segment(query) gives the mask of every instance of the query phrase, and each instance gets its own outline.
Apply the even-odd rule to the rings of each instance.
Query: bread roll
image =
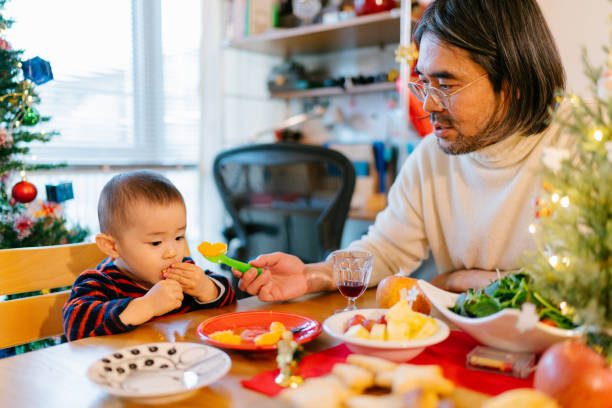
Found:
[[[350,364],[355,365],[366,369],[370,371],[375,374],[382,372],[391,371],[395,370],[397,364],[385,359],[365,355],[357,354],[352,354],[347,357],[346,363]]]
[[[341,379],[343,383],[354,391],[360,394],[364,390],[374,385],[374,374],[368,370],[358,366],[350,364],[338,363],[334,365],[331,373]]]

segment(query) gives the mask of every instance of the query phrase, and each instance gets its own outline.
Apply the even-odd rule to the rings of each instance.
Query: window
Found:
[[[5,37],[14,48],[24,50],[23,60],[38,56],[51,62],[54,80],[37,87],[42,102],[36,107],[42,115],[51,117],[51,121],[40,125],[42,130],[56,130],[61,133],[47,144],[31,145],[33,160],[40,162],[66,162],[71,165],[193,165],[197,163],[200,128],[200,0],[132,0],[81,1],[77,0],[30,0],[7,2],[5,16],[16,21]]]

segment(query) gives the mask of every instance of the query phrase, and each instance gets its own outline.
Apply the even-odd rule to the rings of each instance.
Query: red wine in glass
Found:
[[[334,276],[336,284],[341,294],[347,298],[347,306],[343,309],[335,312],[351,311],[356,309],[355,300],[364,293],[369,281],[373,262],[373,255],[365,251],[353,250],[355,251],[340,250],[332,252],[331,256],[333,263]]]
[[[339,291],[347,298],[356,298],[360,296],[364,292],[366,287],[364,283],[360,281],[351,280],[347,280],[338,284]]]

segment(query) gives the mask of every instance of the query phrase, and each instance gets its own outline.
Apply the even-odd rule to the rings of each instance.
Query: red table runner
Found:
[[[467,369],[465,365],[466,355],[479,343],[464,332],[451,331],[449,337],[439,344],[428,347],[420,354],[407,363],[420,365],[435,364],[441,366],[445,377],[453,381],[456,385],[490,395],[496,395],[511,389],[533,387],[533,372],[528,379],[520,379],[500,374]],[[299,373],[305,378],[322,376],[330,372],[334,364],[338,362],[345,362],[347,356],[352,353],[344,343],[321,352],[312,354],[303,358],[299,365]],[[276,396],[283,388],[277,385],[274,381],[279,369],[259,373],[249,380],[243,380],[242,385],[247,388],[271,396]]]

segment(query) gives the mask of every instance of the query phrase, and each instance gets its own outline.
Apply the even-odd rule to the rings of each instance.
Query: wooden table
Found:
[[[171,317],[143,325],[132,332],[109,336],[93,337],[8,358],[0,359],[0,407],[136,407],[140,405],[132,401],[120,399],[107,394],[90,381],[86,375],[87,369],[93,362],[115,350],[129,346],[152,342],[168,341],[175,331],[184,336],[183,341],[201,342],[195,330],[198,324],[210,317],[225,313],[253,310],[273,310],[304,314],[323,322],[332,312],[345,306],[346,300],[338,292],[306,296],[296,301],[277,303],[264,303],[255,298],[244,299],[235,304],[222,309],[208,309]],[[174,407],[283,407],[282,402],[242,387],[239,381],[250,378],[261,371],[275,369],[275,352],[249,353],[228,350],[233,363],[230,372],[223,378],[211,385],[198,390],[196,394],[187,399],[170,404]],[[453,398],[457,403],[458,408],[464,407],[477,408],[487,399],[486,395],[459,388]],[[319,337],[305,345],[305,351],[310,354],[339,344],[324,332]],[[371,289],[356,301],[360,308],[375,307],[375,290]]]

